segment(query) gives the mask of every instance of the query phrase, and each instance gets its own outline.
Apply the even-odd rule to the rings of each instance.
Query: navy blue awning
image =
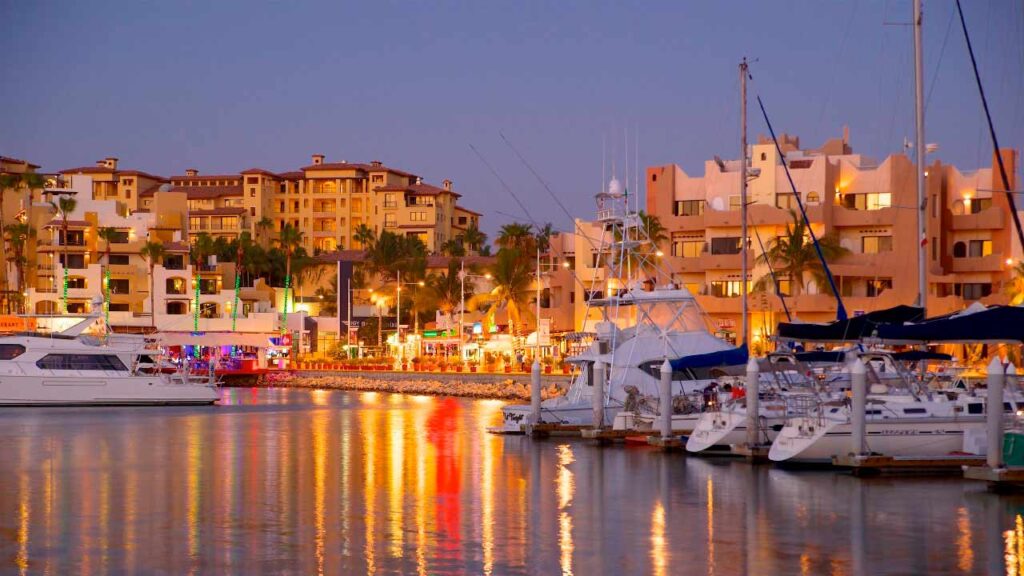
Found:
[[[900,324],[923,319],[923,312],[922,308],[902,305],[893,308],[871,312],[843,320],[839,320],[824,324],[780,322],[778,326],[778,339],[786,341],[796,341],[837,342],[858,341],[863,338],[872,336],[879,326],[893,323]]]
[[[845,352],[841,351],[813,351],[811,352],[804,352],[795,354],[795,358],[802,362],[840,363],[845,361]]]
[[[724,366],[740,366],[744,365],[748,362],[749,354],[746,344],[736,348],[701,354],[689,355],[669,361],[674,372],[679,372],[688,369],[721,367]]]
[[[964,312],[933,318],[918,322],[898,323],[877,326],[878,337],[887,342],[898,343],[943,342],[952,343],[983,343],[1024,342],[1024,308],[1012,306],[994,306],[975,312]]]
[[[925,360],[950,361],[952,360],[952,356],[948,354],[927,351],[915,350],[910,350],[908,351],[892,353],[891,355],[894,360],[915,362]]]

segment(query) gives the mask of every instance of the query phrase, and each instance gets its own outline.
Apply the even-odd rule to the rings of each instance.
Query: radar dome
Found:
[[[168,183],[165,183],[160,186],[158,190],[161,192],[167,192],[171,191],[172,186]]]
[[[618,179],[613,177],[609,183],[608,190],[609,195],[621,195],[623,191],[622,185]]]

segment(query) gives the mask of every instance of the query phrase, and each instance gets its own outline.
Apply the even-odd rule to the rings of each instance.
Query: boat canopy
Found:
[[[823,324],[814,323],[782,322],[778,324],[778,339],[784,341],[797,341],[838,342],[857,341],[863,338],[873,336],[880,326],[898,324],[923,319],[923,310],[919,307],[901,305],[892,308],[870,312],[843,320],[838,320]]]
[[[742,366],[748,362],[749,354],[746,344],[739,347],[706,353],[689,355],[670,360],[670,364],[674,372],[680,372],[687,369],[708,368],[727,366]]]
[[[888,343],[915,343],[932,342],[955,343],[987,343],[1024,342],[1024,308],[1013,306],[994,306],[986,308],[972,306],[965,310],[957,313],[928,319],[922,321],[884,324],[877,327],[878,337]]]
[[[248,346],[260,348],[267,348],[271,346],[270,338],[278,335],[265,333],[215,332],[162,332],[156,335],[156,339],[159,344],[164,347],[189,345],[208,346]]]
[[[841,363],[845,361],[845,351],[812,351],[797,353],[794,356],[798,361],[810,363]]]
[[[942,353],[919,350],[910,350],[906,351],[893,353],[891,355],[894,360],[902,361],[915,362],[928,360],[943,361],[952,361],[952,355]]]

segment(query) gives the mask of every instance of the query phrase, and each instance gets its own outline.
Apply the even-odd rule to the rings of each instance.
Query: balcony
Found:
[[[1001,254],[994,254],[986,256],[978,257],[956,258],[951,259],[951,271],[955,273],[988,272],[1002,272],[1006,267],[1005,260],[1005,256]]]
[[[742,260],[744,254],[714,254],[704,253],[698,259],[700,268],[704,270],[716,270],[720,269],[739,270],[742,268]],[[754,253],[748,250],[745,254],[747,262],[749,268],[752,269],[754,265],[755,259]]]
[[[992,206],[975,214],[953,215],[950,219],[952,230],[959,231],[988,230],[1000,229],[1007,225],[1007,220],[1003,208],[996,206]]]
[[[857,210],[851,209],[841,206],[833,206],[834,225],[838,227],[847,226],[890,226],[896,223],[897,217],[897,209],[892,207],[873,210]]]

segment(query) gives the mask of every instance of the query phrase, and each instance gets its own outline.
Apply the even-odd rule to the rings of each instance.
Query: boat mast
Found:
[[[926,146],[924,132],[924,91],[922,37],[922,0],[914,0],[913,13],[915,68],[915,79],[916,145],[917,189],[919,240],[919,287],[918,304],[924,311],[926,307],[927,295],[927,219],[927,201],[925,189],[925,166]]]
[[[741,244],[740,248],[741,266],[741,290],[742,330],[741,343],[747,346],[749,333],[748,296],[748,279],[747,250],[748,233],[747,214],[747,95],[746,83],[748,74],[748,65],[745,56],[739,66],[741,94],[741,159],[740,182],[741,226]]]

